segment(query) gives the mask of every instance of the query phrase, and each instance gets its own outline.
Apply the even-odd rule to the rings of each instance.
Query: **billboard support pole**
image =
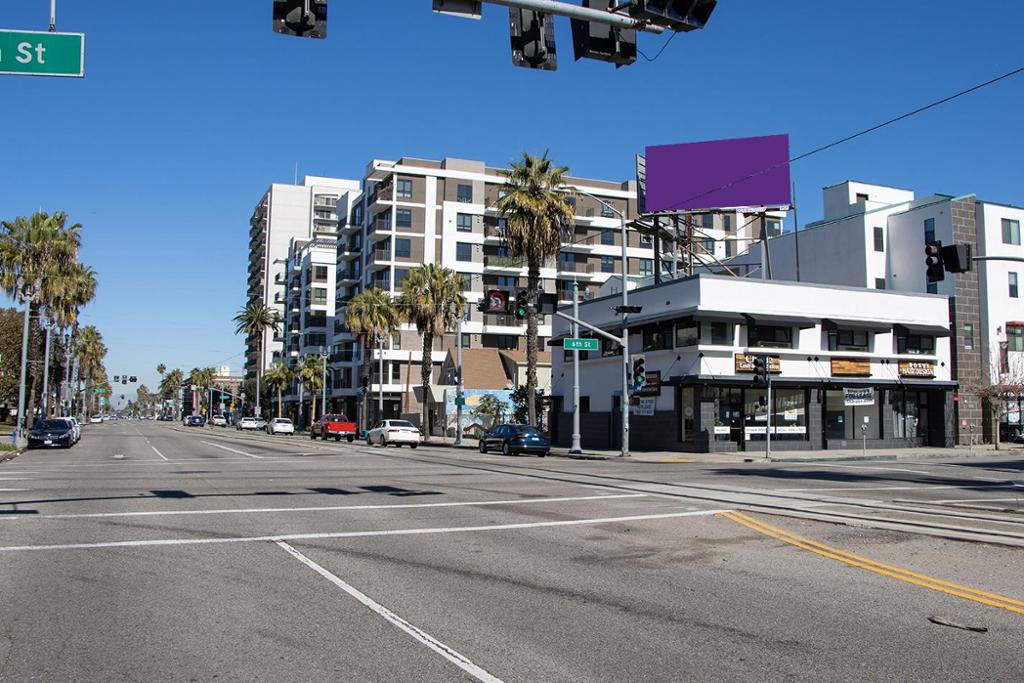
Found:
[[[799,225],[797,217],[797,206],[795,181],[792,182],[792,202],[794,222],[795,265],[796,282],[800,282],[800,263],[799,240]]]

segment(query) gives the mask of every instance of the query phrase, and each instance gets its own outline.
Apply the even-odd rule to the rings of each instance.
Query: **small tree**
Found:
[[[513,420],[518,423],[523,424],[529,424],[529,405],[527,389],[527,385],[520,385],[514,389],[512,394],[513,410]],[[537,390],[535,393],[534,404],[537,415],[543,415],[547,410],[549,403],[549,398],[544,395],[543,391]],[[541,428],[539,419],[536,427]]]

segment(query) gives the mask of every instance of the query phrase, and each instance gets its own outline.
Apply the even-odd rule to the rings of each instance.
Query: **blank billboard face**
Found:
[[[788,134],[646,147],[646,212],[696,211],[740,207],[787,207],[791,204]]]

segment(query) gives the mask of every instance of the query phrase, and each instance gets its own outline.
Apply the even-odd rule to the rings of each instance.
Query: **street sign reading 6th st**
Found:
[[[77,77],[84,77],[84,51],[85,35],[80,33],[64,33],[8,30],[0,28],[0,74]]]

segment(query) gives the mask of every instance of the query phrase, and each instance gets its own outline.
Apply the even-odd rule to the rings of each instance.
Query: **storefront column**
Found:
[[[812,450],[820,450],[824,448],[823,437],[823,410],[824,408],[823,393],[821,389],[811,389],[808,393],[808,404],[806,408],[806,415],[809,445]]]

